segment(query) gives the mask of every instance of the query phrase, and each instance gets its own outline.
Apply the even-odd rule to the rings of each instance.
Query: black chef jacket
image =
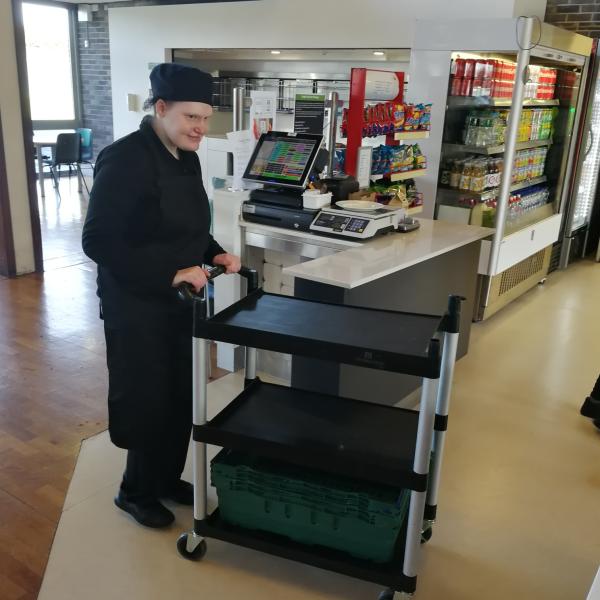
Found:
[[[98,293],[106,326],[112,328],[167,326],[185,321],[189,310],[177,297],[171,282],[179,269],[212,263],[214,256],[225,252],[210,234],[210,208],[202,181],[199,159],[195,152],[179,150],[179,159],[174,158],[152,129],[152,116],[142,120],[139,130],[109,145],[99,154],[96,164],[88,211],[83,230],[82,240],[84,252],[98,265]],[[185,201],[180,200],[179,195],[187,196]]]

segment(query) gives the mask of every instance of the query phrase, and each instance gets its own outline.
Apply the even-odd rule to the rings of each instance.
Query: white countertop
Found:
[[[338,253],[285,268],[283,273],[304,279],[349,289],[355,288],[373,281],[492,235],[492,229],[419,218],[421,228],[409,233],[392,233],[363,243],[347,242],[353,246]],[[268,228],[281,232],[297,234],[298,237],[324,239],[320,236],[274,228]]]

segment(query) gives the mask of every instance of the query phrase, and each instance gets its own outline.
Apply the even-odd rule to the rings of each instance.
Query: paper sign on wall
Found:
[[[276,92],[266,91],[251,91],[250,124],[250,130],[255,140],[259,140],[260,134],[275,130],[276,123],[277,96]]]
[[[227,137],[230,143],[230,150],[233,155],[233,178],[232,191],[240,191],[244,189],[243,176],[255,146],[256,142],[251,131],[247,130],[238,131],[227,133]]]
[[[373,148],[369,146],[365,146],[358,148],[357,167],[357,180],[361,189],[365,189],[369,187],[371,174],[372,162],[372,152]]]

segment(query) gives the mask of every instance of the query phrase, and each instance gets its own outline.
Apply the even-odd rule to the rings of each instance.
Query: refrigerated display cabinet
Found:
[[[432,122],[444,125],[433,128],[429,139],[422,142],[423,152],[428,156],[429,172],[422,180],[421,189],[425,198],[425,216],[490,227],[490,240],[483,240],[479,268],[478,299],[474,316],[475,320],[485,319],[544,279],[549,269],[553,246],[559,239],[573,171],[580,112],[592,45],[592,39],[544,24],[533,18],[520,17],[515,19],[465,20],[454,22],[418,21],[410,69],[410,94],[421,97],[426,92],[433,103]]]
[[[560,255],[560,268],[564,269],[574,260],[591,252],[596,255],[596,260],[600,259],[600,248],[592,248],[590,243],[598,241],[590,233],[594,206],[598,193],[598,179],[600,167],[600,81],[599,76],[600,60],[598,40],[594,40],[594,46],[589,69],[588,82],[586,86],[581,123],[577,161],[568,202],[566,206],[563,229],[560,242],[557,244]]]

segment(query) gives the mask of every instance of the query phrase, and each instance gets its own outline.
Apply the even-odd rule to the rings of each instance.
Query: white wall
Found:
[[[21,109],[13,25],[12,6],[10,1],[0,1],[0,72],[2,76],[2,85],[0,85],[0,105],[2,113],[2,124],[10,206],[17,274],[29,273],[35,270],[27,178],[26,172]]]
[[[258,0],[250,2],[115,8],[109,10],[110,41],[114,131],[116,138],[138,128],[142,113],[126,111],[126,93],[133,93],[145,98],[148,94],[149,63],[163,62],[165,48],[371,48],[375,47],[411,48],[415,18],[442,18],[454,19],[463,17],[508,18],[521,14],[537,15],[543,20],[546,0],[421,0],[417,3],[406,0],[276,0]]]

